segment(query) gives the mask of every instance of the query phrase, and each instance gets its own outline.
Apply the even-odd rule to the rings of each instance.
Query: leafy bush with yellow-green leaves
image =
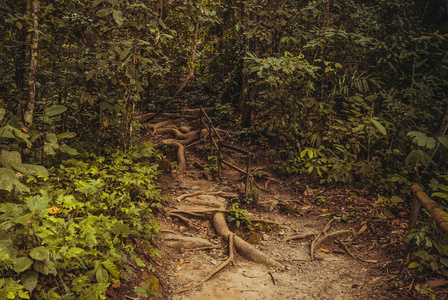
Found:
[[[59,167],[49,169],[49,176],[35,175],[22,176],[21,182],[29,188],[29,192],[20,193],[2,190],[0,199],[0,295],[0,299],[29,299],[31,296],[36,299],[105,299],[105,292],[109,284],[120,280],[120,265],[129,260],[134,260],[139,265],[144,265],[136,256],[134,249],[136,243],[146,243],[149,253],[154,256],[158,256],[158,251],[151,246],[151,240],[158,232],[159,225],[151,216],[152,208],[160,206],[162,198],[155,186],[154,181],[159,174],[154,160],[158,155],[153,146],[147,143],[144,147],[134,148],[128,152],[113,151],[106,156],[87,154],[81,158],[62,161]]]

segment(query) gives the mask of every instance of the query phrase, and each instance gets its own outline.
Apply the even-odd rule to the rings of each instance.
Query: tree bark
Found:
[[[448,215],[438,204],[428,197],[418,185],[414,185],[410,188],[414,195],[414,201],[419,201],[431,216],[442,229],[448,234]],[[414,218],[411,216],[411,224]],[[415,220],[413,224],[409,225],[415,225]]]
[[[32,0],[31,4],[32,18],[32,30],[30,48],[30,65],[29,69],[28,92],[28,99],[25,112],[24,117],[25,126],[29,129],[32,127],[34,112],[36,92],[36,77],[37,67],[38,45],[38,27],[39,29],[38,15],[40,4],[39,0]]]

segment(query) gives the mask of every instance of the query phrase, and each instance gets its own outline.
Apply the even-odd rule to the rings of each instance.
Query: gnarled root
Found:
[[[248,260],[262,264],[266,265],[266,266],[278,268],[284,270],[285,266],[279,262],[270,257],[259,250],[239,237],[235,235],[234,239],[234,243],[238,253]],[[227,240],[228,236],[233,233],[229,229],[227,225],[224,212],[219,212],[214,214],[213,221],[214,228],[218,235],[222,237]]]
[[[184,145],[175,140],[166,140],[162,141],[162,144],[169,146],[174,147],[177,149],[177,156],[178,166],[177,171],[181,172],[186,170],[186,161],[184,151],[185,153]]]

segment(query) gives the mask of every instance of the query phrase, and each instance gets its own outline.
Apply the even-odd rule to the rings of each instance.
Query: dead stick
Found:
[[[188,291],[197,287],[201,285],[207,281],[211,278],[217,273],[230,263],[234,261],[234,255],[233,246],[234,248],[233,241],[233,235],[235,234],[231,233],[233,234],[229,234],[228,238],[229,244],[229,256],[227,260],[225,261],[210,273],[203,279],[198,283],[188,288],[181,289],[173,292],[172,295]]]

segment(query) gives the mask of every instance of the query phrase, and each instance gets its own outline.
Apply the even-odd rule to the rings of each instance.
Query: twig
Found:
[[[233,241],[234,233],[230,234],[229,235],[228,239],[229,243],[229,256],[227,260],[225,261],[210,273],[203,279],[198,283],[190,287],[178,290],[173,292],[172,295],[188,291],[197,287],[201,285],[205,282],[209,280],[211,278],[217,273],[230,263],[232,262],[233,264],[234,260],[234,252],[233,247],[234,249]]]
[[[270,276],[274,285],[276,285],[276,281],[272,273],[270,272],[267,273],[270,275]]]

